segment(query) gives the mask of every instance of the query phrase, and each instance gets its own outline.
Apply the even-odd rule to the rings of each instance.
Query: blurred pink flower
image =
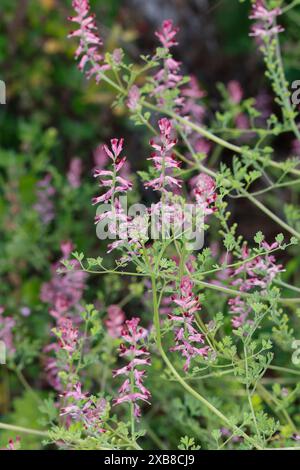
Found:
[[[209,215],[216,211],[215,203],[217,198],[216,189],[216,184],[214,179],[205,173],[201,173],[189,181],[192,190],[191,194],[195,199],[197,204],[202,210],[204,215]]]
[[[139,88],[135,85],[133,85],[130,89],[128,93],[128,96],[127,105],[130,110],[133,111],[137,109],[140,97],[140,92]]]
[[[229,82],[227,87],[231,101],[235,104],[239,104],[242,101],[243,97],[243,90],[240,83],[238,81],[234,80],[233,80]]]
[[[55,216],[54,205],[52,198],[56,193],[55,187],[51,184],[52,178],[51,174],[47,174],[46,176],[37,183],[37,192],[36,190],[37,202],[33,205],[34,210],[38,213],[42,222],[47,225],[53,220]]]
[[[8,355],[12,355],[14,354],[16,350],[14,345],[13,330],[16,325],[16,323],[12,316],[3,316],[5,310],[3,306],[1,306],[0,309],[0,341],[3,341],[5,345],[6,351]]]
[[[120,337],[122,332],[125,319],[125,314],[121,308],[117,305],[110,305],[107,310],[107,318],[105,322],[108,332],[109,335],[113,338],[118,338]]]
[[[82,163],[82,159],[76,157],[71,160],[67,176],[68,181],[71,187],[75,188],[79,188],[81,184]]]
[[[76,260],[71,260],[70,263],[74,266],[74,270],[67,271],[63,274],[58,274],[57,269],[61,267],[60,259],[59,261],[53,264],[51,268],[52,276],[50,280],[42,285],[40,297],[43,302],[50,304],[50,313],[53,317],[58,318],[61,316],[65,316],[67,312],[74,315],[78,312],[85,287],[87,276],[85,272],[75,269],[80,267]],[[67,259],[73,250],[73,244],[69,241],[67,241],[62,243],[61,247],[63,259]]]

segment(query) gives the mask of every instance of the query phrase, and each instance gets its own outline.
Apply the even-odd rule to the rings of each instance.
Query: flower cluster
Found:
[[[158,71],[153,78],[154,84],[152,95],[156,97],[157,102],[159,106],[163,106],[166,102],[171,100],[176,106],[182,106],[183,100],[178,94],[174,97],[173,92],[181,84],[183,77],[180,73],[180,62],[179,62],[172,58],[169,52],[170,48],[178,44],[175,39],[178,29],[174,27],[172,20],[169,19],[164,21],[160,30],[154,33],[157,37],[166,51],[163,61],[162,68],[158,70]]]
[[[127,365],[112,372],[114,377],[122,375],[126,377],[125,380],[119,390],[119,397],[114,400],[115,406],[126,402],[133,403],[135,417],[139,418],[141,414],[140,406],[138,405],[138,401],[143,401],[149,403],[150,391],[142,384],[146,374],[145,369],[139,369],[139,366],[146,366],[150,365],[149,353],[146,347],[140,344],[145,338],[147,335],[147,330],[139,326],[140,318],[134,318],[126,321],[121,336],[124,342],[120,346],[120,357],[125,357],[130,361]]]
[[[21,439],[18,435],[15,440],[15,442],[13,439],[9,439],[7,447],[3,448],[0,449],[0,450],[9,451],[19,450],[20,448]]]
[[[44,359],[44,365],[46,374],[46,378],[49,384],[56,390],[62,392],[64,388],[59,375],[59,372],[63,370],[69,371],[68,364],[59,364],[56,356],[60,350],[66,351],[68,357],[72,357],[73,353],[78,349],[79,331],[68,317],[61,317],[57,319],[57,327],[53,330],[58,338],[58,342],[54,342],[49,344],[44,347],[43,352],[47,355]]]
[[[179,167],[179,162],[175,158],[172,150],[178,140],[172,137],[173,130],[171,122],[166,118],[161,118],[158,123],[160,131],[160,135],[159,140],[153,139],[149,142],[154,151],[148,160],[152,160],[155,168],[159,174],[159,176],[145,183],[145,188],[151,188],[156,191],[166,192],[166,186],[173,187],[181,187],[181,184],[179,180],[169,174],[173,169]]]
[[[128,108],[132,111],[135,111],[138,107],[139,102],[140,98],[140,92],[139,88],[135,85],[133,85],[130,89],[128,93],[128,97],[127,104]]]
[[[256,288],[260,289],[262,294],[272,282],[276,275],[283,270],[282,265],[277,265],[274,256],[267,254],[263,256],[258,256],[250,261],[246,261],[249,257],[249,250],[245,244],[242,251],[242,258],[245,262],[231,273],[231,276],[235,278],[232,282],[232,285],[238,288],[240,292],[248,292]],[[234,315],[232,319],[232,324],[234,328],[239,328],[246,322],[248,317],[251,312],[251,307],[247,305],[242,296],[238,296],[232,299],[229,299],[228,303],[230,313]],[[279,246],[276,242],[270,245],[265,242],[262,242],[262,247],[269,251],[275,249]]]
[[[185,86],[185,87],[181,89],[181,95],[183,98],[183,105],[181,111],[182,116],[192,117],[194,122],[201,123],[203,119],[205,112],[205,107],[197,101],[205,96],[207,94],[201,89],[199,85],[196,77],[191,76],[189,82]],[[197,135],[199,140],[198,133]],[[190,132],[190,130],[187,131]]]
[[[155,32],[155,34],[161,43],[164,48],[169,49],[174,46],[178,45],[178,44],[175,39],[175,37],[178,31],[178,28],[175,28],[173,24],[172,20],[169,19],[164,21],[162,25],[161,30]]]
[[[101,433],[105,432],[101,418],[105,412],[107,405],[106,399],[100,399],[90,396],[86,393],[82,393],[82,386],[80,382],[73,385],[73,389],[62,394],[61,397],[68,400],[70,403],[61,409],[60,415],[69,417],[77,422],[81,422],[86,430],[90,433]]]
[[[204,216],[212,214],[216,211],[215,203],[217,198],[216,189],[216,184],[214,179],[205,173],[201,173],[190,180],[191,191],[191,195],[195,198],[197,204]]]
[[[282,12],[280,8],[276,8],[269,10],[266,8],[264,0],[257,0],[253,6],[252,11],[249,18],[258,21],[252,27],[251,36],[263,38],[265,37],[272,36],[284,31],[284,28],[281,26],[276,24],[276,19]]]
[[[104,220],[109,222],[108,226],[111,234],[115,235],[119,233],[121,239],[116,241],[109,245],[108,253],[124,244],[124,241],[127,237],[127,230],[129,219],[125,213],[118,197],[118,194],[126,193],[127,191],[132,189],[132,184],[125,176],[121,176],[119,172],[121,171],[126,163],[126,156],[121,157],[121,153],[123,149],[124,139],[117,139],[115,138],[111,140],[111,150],[105,144],[103,148],[106,154],[112,161],[113,170],[98,169],[97,167],[94,172],[94,177],[100,178],[100,187],[109,188],[101,195],[92,199],[92,204],[104,203],[110,205],[101,212],[102,213],[96,215],[95,220],[96,224]],[[133,239],[131,242],[134,243]]]
[[[76,349],[78,345],[79,332],[77,328],[74,327],[72,322],[69,318],[61,317],[58,322],[58,325],[56,331],[57,335],[59,339],[59,347],[64,350],[68,352],[69,354],[73,354]]]
[[[110,188],[102,195],[92,199],[92,204],[98,204],[102,202],[107,202],[112,201],[117,193],[124,193],[132,189],[132,183],[127,180],[118,174],[121,169],[126,161],[126,157],[124,155],[121,159],[120,155],[123,149],[124,139],[111,139],[111,151],[105,144],[103,147],[105,151],[108,156],[112,161],[113,171],[100,169],[95,169],[94,173],[94,177],[100,177],[100,186]],[[103,218],[104,218],[104,214],[102,217],[97,217],[97,222]]]
[[[169,315],[169,319],[174,322],[176,326],[175,335],[175,341],[176,345],[169,350],[174,351],[179,351],[184,358],[185,358],[184,371],[188,371],[192,359],[199,356],[206,357],[209,351],[209,346],[199,347],[199,346],[205,343],[204,336],[195,329],[195,313],[201,309],[198,298],[193,294],[193,283],[189,277],[183,277],[180,284],[180,296],[173,296],[173,300],[179,308],[177,313]]]
[[[79,70],[85,70],[87,65],[90,67],[85,71],[88,78],[95,76],[96,81],[99,82],[101,78],[101,72],[110,69],[108,65],[103,63],[103,56],[98,52],[103,43],[97,32],[94,16],[90,14],[90,9],[89,0],[73,0],[72,4],[77,16],[68,18],[72,21],[79,24],[79,29],[70,33],[68,37],[78,37],[80,42],[75,54],[76,59],[80,59],[79,64]]]

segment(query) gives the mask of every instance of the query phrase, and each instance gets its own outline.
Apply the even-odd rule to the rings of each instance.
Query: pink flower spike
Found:
[[[250,36],[258,37],[263,38],[273,36],[280,33],[284,31],[284,28],[280,25],[276,25],[276,19],[282,12],[281,8],[276,8],[269,10],[266,8],[264,0],[256,0],[252,8],[252,11],[249,18],[258,21],[252,26]]]
[[[73,0],[72,5],[77,15],[69,18],[69,20],[79,24],[79,28],[68,35],[70,38],[75,37],[79,37],[79,45],[75,53],[75,58],[79,60],[79,69],[82,70],[86,69],[86,75],[88,79],[95,75],[96,82],[99,82],[101,77],[102,72],[110,68],[108,64],[103,64],[103,57],[99,52],[99,48],[103,43],[98,34],[95,22],[94,15],[90,15],[90,5],[88,0]]]
[[[155,34],[160,41],[163,47],[167,48],[168,49],[178,44],[175,39],[175,37],[178,31],[178,28],[175,28],[171,19],[170,19],[163,21],[161,29],[159,31],[155,32]]]
[[[149,399],[151,395],[149,390],[144,386],[143,381],[145,377],[145,370],[138,369],[138,367],[143,366],[150,365],[149,353],[145,346],[140,345],[140,342],[147,336],[147,331],[139,326],[140,318],[132,318],[131,320],[127,320],[121,334],[124,343],[120,345],[120,357],[124,357],[128,358],[129,362],[126,366],[113,371],[113,377],[124,375],[126,377],[122,385],[119,389],[119,397],[114,400],[114,404],[117,405],[128,402],[129,403],[133,403],[137,412],[134,417],[139,418],[140,414],[140,409],[136,401],[143,401],[149,403]]]
[[[189,369],[192,359],[198,356],[206,357],[210,350],[208,346],[206,346],[199,348],[199,345],[204,343],[204,336],[197,331],[195,321],[194,314],[201,309],[198,299],[193,293],[193,281],[187,276],[182,278],[180,285],[180,295],[173,298],[173,300],[180,309],[180,313],[171,315],[169,315],[169,319],[175,323],[175,345],[169,350],[175,352],[180,352],[182,356],[186,359],[183,368],[185,372]]]
[[[158,121],[158,125],[160,130],[160,136],[159,140],[150,139],[150,144],[155,151],[152,154],[150,158],[154,163],[155,168],[159,174],[157,178],[155,178],[143,184],[147,188],[151,188],[156,191],[166,192],[166,186],[177,187],[181,188],[181,182],[176,178],[169,174],[172,169],[179,167],[179,162],[176,161],[174,155],[170,152],[176,143],[176,139],[172,138],[173,128],[171,123],[167,118],[163,118]]]
[[[107,145],[103,145],[103,148],[106,154],[112,161],[113,170],[95,169],[94,172],[94,177],[100,177],[100,186],[105,187],[109,187],[110,189],[100,196],[93,198],[91,203],[94,205],[99,203],[113,201],[115,195],[126,192],[132,189],[132,183],[122,176],[117,175],[126,162],[126,157],[121,157],[120,155],[123,149],[124,139],[119,139],[115,138],[111,140],[111,149]],[[96,217],[95,222],[99,221],[103,219],[103,215],[100,218]],[[110,213],[114,213],[114,209],[108,213]]]
[[[68,170],[67,177],[68,181],[71,187],[75,188],[79,188],[81,184],[82,163],[82,160],[79,158],[73,158],[70,163],[69,172]]]
[[[115,139],[111,139],[111,146],[115,157],[118,157],[122,150],[123,150],[123,146],[124,140],[123,138],[119,139],[113,138]]]

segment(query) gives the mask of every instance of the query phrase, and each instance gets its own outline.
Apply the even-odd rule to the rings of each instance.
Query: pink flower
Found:
[[[249,119],[247,115],[243,113],[239,113],[236,117],[235,119],[235,123],[237,128],[242,130],[245,129],[249,129],[250,126]]]
[[[162,104],[165,103],[162,96],[159,100],[159,95],[168,90],[171,90],[181,83],[183,76],[179,73],[180,69],[180,63],[172,59],[164,59],[164,67],[155,74],[154,79],[156,85],[154,89],[153,94],[158,98],[158,102]],[[176,105],[181,105],[183,101],[181,98],[175,98]]]
[[[159,106],[164,106],[169,100],[171,105],[182,106],[183,102],[183,97],[179,97],[179,90],[176,96],[174,94],[174,90],[181,85],[183,76],[180,72],[180,63],[174,59],[167,53],[163,58],[161,67],[153,78],[153,88],[152,95],[156,97],[157,102]],[[154,33],[158,38],[168,53],[170,48],[178,44],[175,39],[178,29],[173,26],[172,20],[165,20],[162,25],[161,30]],[[160,60],[160,56],[155,56],[153,60]]]
[[[201,309],[198,299],[193,293],[193,283],[189,277],[183,277],[180,284],[180,295],[173,298],[173,300],[179,308],[179,313],[169,315],[170,320],[174,322],[176,326],[175,333],[175,346],[169,349],[172,351],[179,351],[185,359],[185,363],[183,368],[185,372],[189,369],[192,359],[199,356],[206,357],[209,351],[209,346],[199,346],[205,343],[203,335],[196,330],[195,325],[195,319],[194,314]]]
[[[140,97],[140,93],[139,88],[135,85],[133,85],[130,89],[128,95],[127,105],[130,110],[133,111],[137,109]]]
[[[82,160],[79,158],[73,158],[70,163],[70,166],[67,174],[67,178],[69,183],[71,187],[75,188],[79,188],[81,183],[82,164]]]
[[[109,158],[105,150],[103,145],[98,145],[98,147],[94,150],[93,155],[94,163],[97,169],[103,169],[106,165],[108,162]]]
[[[23,317],[27,317],[30,316],[31,312],[31,309],[30,308],[26,306],[22,306],[20,309],[20,312]]]
[[[78,341],[79,333],[78,329],[74,327],[72,322],[69,318],[61,317],[58,321],[57,333],[59,337],[59,346],[64,350],[71,354],[74,353],[78,345]]]
[[[60,247],[61,247],[62,254],[64,259],[67,259],[71,254],[74,249],[74,245],[73,244],[70,240],[67,240],[62,242]]]
[[[205,173],[201,173],[190,180],[190,185],[192,188],[191,196],[195,197],[197,204],[202,210],[204,215],[209,215],[216,211],[215,203],[217,198],[216,189],[216,184],[214,179]]]
[[[189,277],[184,277],[181,281],[180,288],[181,294],[180,296],[173,299],[176,304],[182,309],[186,311],[191,314],[192,314],[201,309],[200,305],[198,302],[198,298],[194,296],[192,289],[193,289],[193,283],[190,279]]]
[[[100,186],[107,188],[109,188],[105,193],[98,197],[92,199],[92,203],[97,204],[103,202],[113,201],[114,196],[118,193],[123,193],[128,191],[132,189],[132,183],[125,178],[118,175],[118,173],[126,162],[126,157],[119,158],[123,149],[123,145],[124,139],[115,139],[111,139],[111,150],[105,144],[103,147],[107,155],[112,161],[113,171],[111,170],[95,169],[94,173],[94,177],[100,178]]]
[[[126,377],[122,385],[119,390],[119,397],[114,400],[115,406],[126,402],[134,404],[134,414],[137,419],[141,416],[140,407],[137,402],[142,401],[149,403],[149,399],[151,395],[148,389],[144,386],[143,381],[145,377],[145,370],[138,369],[139,366],[146,366],[150,365],[149,353],[145,346],[140,344],[142,340],[144,340],[147,335],[147,330],[139,326],[140,318],[133,318],[125,322],[125,326],[122,331],[121,337],[123,338],[124,343],[120,345],[120,357],[126,357],[129,361],[127,365],[117,370],[113,371],[113,377],[123,375]]]
[[[6,310],[1,305],[0,310],[0,341],[3,341],[5,345],[6,350],[8,354],[13,355],[16,350],[14,345],[13,330],[16,325],[16,323],[12,316],[3,316],[4,311]]]
[[[122,332],[125,319],[125,315],[122,309],[117,305],[110,305],[107,310],[107,318],[105,322],[108,332],[109,335],[113,338],[118,338],[120,337]]]
[[[1,450],[7,451],[12,451],[19,450],[20,448],[20,442],[21,440],[19,436],[17,436],[15,440],[15,441],[12,439],[9,440],[8,443],[7,447],[5,448],[0,449]]]
[[[239,82],[235,80],[233,80],[229,82],[227,87],[228,89],[229,95],[231,100],[234,104],[238,104],[242,101],[243,97],[243,90]]]
[[[248,17],[251,19],[262,20],[267,22],[270,24],[272,24],[274,20],[277,16],[281,15],[282,12],[280,8],[276,8],[272,10],[268,10],[265,6],[265,4],[264,0],[256,0],[256,3],[253,5],[251,15]]]
[[[246,245],[244,245],[242,253],[242,259],[245,260],[243,264],[234,270],[231,275],[234,279],[231,284],[236,287],[237,285],[240,292],[247,292],[257,288],[264,292],[271,283],[278,273],[283,271],[282,265],[275,265],[275,256],[267,254],[263,256],[258,256],[250,261],[246,261],[249,256],[249,251]],[[234,328],[238,328],[246,322],[248,317],[251,312],[251,309],[241,297],[237,295],[237,297],[228,301],[229,308],[229,312],[233,314],[232,324]],[[262,247],[269,251],[277,248],[278,246],[277,242],[270,245],[266,242],[262,242]]]
[[[118,48],[114,49],[114,50],[112,54],[112,58],[114,62],[116,65],[120,65],[122,61],[123,53],[122,49]]]
[[[253,5],[251,14],[248,18],[256,20],[258,21],[252,26],[252,30],[250,36],[258,37],[262,38],[275,35],[285,30],[282,26],[276,24],[275,20],[282,12],[281,8],[277,8],[270,10],[266,8],[264,0],[256,0],[256,3]]]
[[[149,181],[144,184],[146,188],[151,188],[156,191],[166,191],[166,186],[175,187],[173,186],[181,187],[181,182],[171,175],[166,173],[180,166],[178,161],[176,161],[175,157],[171,150],[176,145],[177,140],[171,137],[173,130],[171,122],[166,118],[162,118],[158,123],[160,131],[160,140],[151,139],[150,144],[154,150],[151,156],[148,160],[152,160],[156,169],[160,176]]]
[[[69,369],[69,364],[63,363],[57,357],[60,351],[63,350],[67,352],[70,359],[71,359],[78,346],[79,334],[79,330],[74,327],[73,323],[69,318],[60,316],[57,320],[57,327],[53,330],[52,330],[58,339],[58,342],[52,343],[47,345],[43,348],[43,352],[48,355],[43,360],[48,383],[57,391],[62,392],[63,390],[63,386],[59,374],[60,371],[70,372]]]
[[[203,154],[208,155],[211,150],[212,146],[211,142],[203,138],[197,138],[196,142],[195,143],[195,152]]]
[[[65,272],[67,273],[61,274],[57,273],[57,269],[62,266],[59,260],[58,262],[54,263],[51,269],[52,271],[52,276],[50,280],[42,285],[40,297],[43,302],[50,304],[51,308],[50,313],[54,318],[58,318],[62,315],[65,316],[67,311],[69,313],[78,311],[85,287],[87,277],[87,273],[77,270]],[[69,241],[63,242],[61,247],[63,256],[64,259],[68,258],[73,249],[73,244]],[[71,262],[75,268],[79,267],[77,260],[72,260]]]
[[[193,76],[191,76],[189,82],[185,86],[185,87],[181,89],[181,95],[184,99],[181,111],[181,115],[186,116],[192,117],[196,121],[200,123],[202,122],[205,113],[205,109],[203,105],[198,103],[197,99],[198,100],[204,97],[206,94],[199,86],[197,79]]]
[[[103,63],[103,57],[99,52],[99,47],[103,45],[102,40],[97,33],[97,29],[93,15],[90,15],[90,6],[88,0],[73,0],[72,4],[77,16],[68,18],[72,21],[79,24],[79,29],[70,33],[68,37],[79,37],[79,45],[76,51],[75,56],[76,59],[80,59],[79,64],[79,70],[86,70],[86,74],[89,79],[93,74],[96,78],[96,81],[99,82],[101,78],[101,73],[109,68],[109,65]]]
[[[36,197],[37,195],[37,201],[33,207],[35,211],[39,214],[42,222],[47,225],[53,220],[55,216],[54,205],[52,198],[53,198],[56,192],[55,188],[51,185],[52,177],[49,173],[42,180],[38,181],[37,186]]]
[[[124,139],[115,139],[117,138],[111,140],[111,147],[104,145],[103,148],[108,158],[112,160],[112,170],[95,169],[94,173],[94,177],[99,177],[100,181],[100,187],[106,188],[104,193],[92,200],[92,204],[105,203],[110,203],[110,206],[95,217],[95,224],[107,219],[109,230],[113,235],[119,235],[121,239],[114,242],[109,246],[109,252],[116,248],[121,248],[127,239],[127,230],[129,218],[125,213],[118,197],[115,197],[121,193],[126,193],[127,191],[132,189],[132,184],[127,178],[124,171],[126,163],[126,156],[121,157],[121,153],[123,149],[123,145]],[[124,176],[119,173],[123,170]],[[133,242],[129,240],[129,244]]]
[[[59,374],[61,368],[58,364],[57,358],[50,354],[55,354],[61,349],[57,343],[52,343],[47,345],[43,348],[43,352],[47,355],[43,359],[44,368],[46,375],[46,379],[50,386],[59,392],[63,392],[63,386],[60,379]]]
[[[88,433],[93,433],[95,432],[102,433],[106,431],[103,427],[102,417],[105,411],[107,404],[105,399],[96,399],[95,397],[91,397],[86,393],[82,393],[82,388],[81,383],[73,384],[73,389],[66,392],[62,395],[69,403],[61,409],[60,414],[62,416],[68,416],[75,421],[83,423],[84,427]]]
[[[86,393],[82,393],[82,386],[80,382],[79,382],[74,385],[73,384],[73,389],[62,394],[62,397],[70,398],[71,397],[75,399],[73,400],[79,400],[84,399],[89,395]]]
[[[163,21],[162,27],[159,31],[155,32],[156,37],[157,36],[161,43],[163,47],[168,49],[178,44],[175,39],[175,37],[178,31],[178,28],[175,28],[171,19],[170,19]]]
[[[293,140],[292,145],[292,151],[295,155],[300,156],[300,141],[298,139],[294,139],[296,140]]]

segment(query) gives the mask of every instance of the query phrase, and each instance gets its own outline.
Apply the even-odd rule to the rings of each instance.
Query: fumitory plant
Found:
[[[228,84],[218,84],[218,104],[210,104],[209,94],[195,77],[186,73],[185,64],[178,61],[176,51],[179,41],[179,31],[172,19],[164,18],[158,30],[153,32],[158,47],[133,62],[131,49],[119,48],[107,51],[88,0],[72,0],[73,12],[69,19],[73,27],[68,39],[76,45],[75,58],[81,72],[100,87],[104,84],[114,93],[113,107],[123,110],[130,121],[129,130],[137,125],[142,141],[137,155],[130,155],[130,147],[122,135],[114,135],[97,151],[101,155],[93,171],[93,199],[84,203],[95,206],[95,225],[96,257],[90,257],[89,248],[77,252],[71,241],[62,240],[61,253],[53,263],[50,279],[41,286],[40,298],[50,315],[51,335],[43,344],[44,379],[54,392],[40,403],[45,429],[44,445],[65,449],[229,449],[252,450],[296,448],[300,439],[299,368],[293,356],[299,334],[299,289],[295,284],[298,266],[293,260],[299,257],[300,217],[299,208],[300,150],[299,103],[293,99],[293,89],[286,75],[284,49],[290,14],[299,7],[299,1],[257,0],[249,2],[249,34],[264,65],[267,97],[246,98],[244,88],[234,76]],[[55,192],[50,173],[40,180],[35,208],[46,224],[52,221]],[[13,364],[15,320],[6,314],[0,325],[0,338],[7,337]],[[74,159],[68,171],[68,181],[74,187],[80,188],[81,162]],[[89,300],[88,283],[106,283],[106,294]],[[272,231],[254,230],[250,206],[258,218],[273,226]],[[240,207],[246,211],[247,231],[240,229],[236,215]],[[138,171],[129,171],[133,157],[140,165]],[[281,151],[278,141],[285,143],[286,152]]]

